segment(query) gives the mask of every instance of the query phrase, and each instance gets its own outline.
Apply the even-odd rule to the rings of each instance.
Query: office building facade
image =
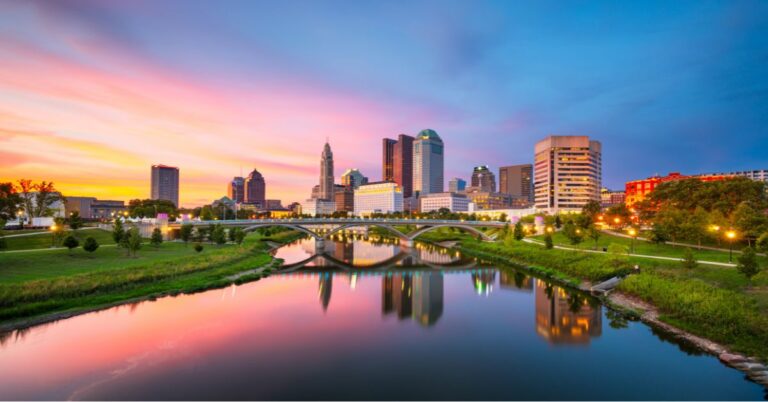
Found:
[[[396,140],[387,138],[382,139],[382,181],[394,181],[394,147],[397,142]]]
[[[466,188],[466,181],[460,178],[454,178],[449,181],[448,190],[450,192],[457,193],[465,190]]]
[[[471,186],[481,191],[488,192],[496,192],[496,182],[495,175],[491,171],[488,166],[476,166],[473,170],[471,178]]]
[[[368,184],[368,178],[363,175],[358,169],[347,169],[341,177],[341,185],[347,187],[354,189],[358,188],[361,185]]]
[[[520,165],[505,166],[499,168],[499,192],[511,195],[513,198],[526,199],[533,203],[533,164],[522,164]]]
[[[451,212],[467,212],[469,209],[469,205],[470,201],[466,195],[449,192],[442,193],[432,193],[419,198],[420,204],[420,212],[426,212],[437,211],[442,208],[446,208]]]
[[[154,200],[167,200],[173,202],[175,206],[179,207],[179,168],[175,167],[158,164],[151,167],[151,193],[150,198]]]
[[[235,177],[228,183],[227,195],[228,197],[238,203],[243,203],[245,200],[245,178],[241,177]]]
[[[321,156],[320,169],[320,185],[318,197],[323,200],[334,201],[335,192],[334,181],[334,172],[333,155],[329,143],[326,142]]]
[[[391,182],[376,182],[361,186],[354,191],[354,214],[358,216],[366,216],[375,213],[385,213],[402,212],[404,208],[402,188],[395,183]]]
[[[549,136],[535,145],[534,181],[534,200],[536,208],[552,213],[565,212],[578,212],[590,201],[599,201],[602,175],[601,143],[593,140],[586,136]]]
[[[250,204],[255,205],[260,208],[264,208],[266,205],[265,201],[266,185],[263,175],[255,169],[246,177],[244,185],[244,202]]]

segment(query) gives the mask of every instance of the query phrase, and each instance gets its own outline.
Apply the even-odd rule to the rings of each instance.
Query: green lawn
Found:
[[[52,244],[52,234],[48,230],[35,235],[15,237],[6,237],[7,251],[18,250],[25,250],[50,248]],[[100,245],[114,244],[111,234],[111,232],[99,229],[80,229],[82,230],[67,232],[76,236],[80,241],[81,246],[87,237],[94,237]],[[5,234],[10,235],[15,233],[6,231]],[[66,236],[65,234],[62,238]]]
[[[634,253],[639,254],[678,258],[682,258],[686,247],[663,244],[656,244],[646,241],[634,240]],[[711,261],[716,262],[728,262],[729,256],[727,251],[703,250],[691,249],[697,260]],[[590,239],[585,239],[585,241],[577,245],[572,245],[567,237],[559,232],[553,233],[553,240],[556,245],[584,249],[595,249],[595,242]],[[629,250],[633,239],[602,233],[597,245],[599,251],[613,243],[625,245]],[[761,264],[768,264],[768,257],[759,257]],[[532,237],[543,242],[543,236],[542,235]],[[739,253],[734,253],[734,263],[736,260]]]

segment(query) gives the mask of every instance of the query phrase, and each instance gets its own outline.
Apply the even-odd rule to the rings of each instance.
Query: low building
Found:
[[[272,211],[273,210],[279,210],[283,209],[283,207],[281,203],[281,200],[272,199],[269,199],[265,200],[265,206],[266,210]]]
[[[313,198],[305,200],[301,203],[301,213],[305,215],[316,216],[329,215],[333,214],[336,210],[336,202],[332,200],[330,201],[317,198]]]
[[[433,193],[420,197],[420,212],[428,212],[440,210],[441,208],[445,208],[452,212],[465,212],[469,210],[469,205],[470,201],[466,195],[449,192],[443,193]]]
[[[69,216],[74,212],[78,212],[81,218],[86,219],[110,219],[115,215],[123,213],[126,209],[124,201],[108,200],[99,200],[94,197],[85,197],[71,196],[66,198],[65,207],[65,215]]]
[[[290,218],[292,217],[294,213],[292,210],[283,208],[284,209],[278,209],[270,210],[269,213],[269,217],[273,219],[281,219]]]
[[[626,203],[625,202],[626,196],[624,191],[613,191],[606,188],[601,188],[601,207],[609,207]]]
[[[387,213],[400,212],[404,211],[404,204],[402,188],[393,182],[377,182],[359,186],[354,192],[354,214],[358,216],[363,216],[375,213]]]
[[[354,189],[351,185],[349,186],[343,186],[341,189],[337,188],[335,194],[336,211],[341,211],[350,213],[354,213]]]
[[[513,203],[513,198],[511,195],[502,193],[494,192],[484,191],[477,187],[468,187],[465,193],[470,202],[475,203],[475,208],[479,210],[512,208]]]

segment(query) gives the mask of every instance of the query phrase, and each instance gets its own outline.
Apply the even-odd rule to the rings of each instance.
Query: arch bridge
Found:
[[[247,231],[251,231],[265,227],[284,227],[303,232],[321,242],[336,234],[349,229],[363,227],[367,228],[376,227],[383,229],[400,239],[402,245],[411,247],[417,237],[432,230],[445,227],[460,229],[473,234],[486,241],[493,241],[496,236],[490,236],[483,232],[480,228],[503,228],[507,223],[498,221],[476,221],[454,220],[420,219],[351,218],[298,218],[294,219],[263,219],[204,221],[177,222],[169,223],[169,228],[178,228],[183,224],[190,224],[194,226],[208,226],[212,224],[218,224],[228,227],[242,227]],[[404,233],[396,229],[395,226],[413,226],[417,228],[409,233]]]

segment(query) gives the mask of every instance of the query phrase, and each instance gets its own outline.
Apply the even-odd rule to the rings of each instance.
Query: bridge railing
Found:
[[[201,221],[192,221],[174,222],[173,225],[189,224],[196,225],[209,225],[213,224],[232,225],[265,224],[349,224],[358,223],[363,224],[378,223],[400,225],[427,225],[450,224],[459,224],[475,226],[504,226],[507,222],[488,220],[478,220],[474,221],[470,220],[417,219],[399,219],[377,218],[287,218],[285,219],[247,219],[225,220]]]

